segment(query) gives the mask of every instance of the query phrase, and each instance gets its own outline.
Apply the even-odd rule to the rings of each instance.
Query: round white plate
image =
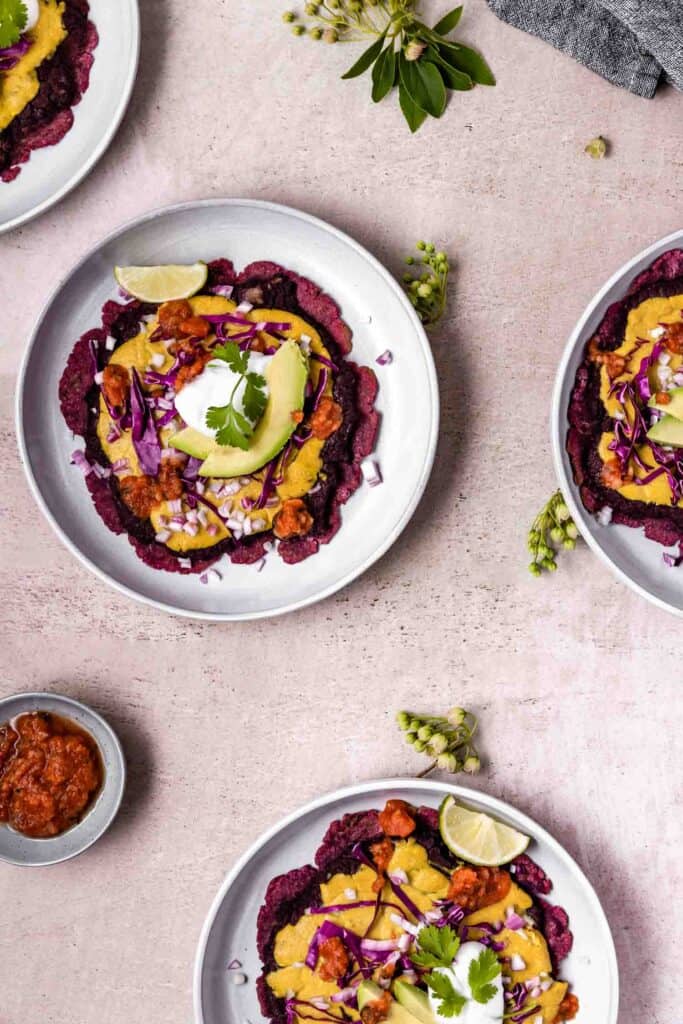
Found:
[[[646,538],[642,530],[619,525],[600,526],[592,515],[583,507],[578,490],[573,481],[572,468],[566,449],[568,406],[578,368],[583,358],[585,344],[598,327],[609,305],[624,296],[634,278],[666,251],[683,247],[683,231],[679,231],[660,240],[636,256],[617,271],[590,302],[571,335],[566,347],[557,373],[552,404],[551,425],[553,456],[559,483],[573,517],[583,537],[591,548],[619,578],[639,594],[658,606],[677,615],[683,615],[683,569],[667,568],[662,559],[663,546]]]
[[[437,808],[448,792],[474,809],[486,812],[533,837],[528,853],[541,865],[555,884],[549,900],[566,908],[574,938],[574,949],[562,965],[561,976],[570,982],[582,1005],[576,1024],[617,1024],[619,984],[616,956],[608,923],[594,890],[580,868],[558,842],[532,820],[501,801],[464,787],[421,780],[390,779],[356,785],[319,798],[283,820],[259,839],[230,872],[217,895],[203,927],[196,956],[194,978],[194,1000],[196,1024],[221,1024],[262,1020],[254,983],[262,970],[256,947],[256,919],[271,878],[311,862],[330,822],[348,813],[382,806],[387,799],[396,798]],[[226,966],[235,957],[242,963],[249,984],[234,986]]]
[[[20,374],[17,396],[17,431],[26,474],[39,505],[65,544],[86,566],[123,593],[170,612],[203,619],[232,620],[270,616],[310,604],[337,591],[369,567],[391,546],[409,521],[424,490],[434,458],[438,427],[438,391],[434,364],[425,332],[401,287],[375,258],[345,234],[313,217],[276,204],[237,199],[198,201],[151,213],[109,236],[74,268],[47,303],[31,337]],[[342,509],[342,526],[335,538],[316,555],[295,566],[286,565],[272,552],[260,574],[254,566],[234,566],[224,557],[218,565],[224,579],[218,584],[202,585],[197,576],[151,570],[137,558],[126,536],[114,536],[96,514],[79,470],[69,464],[71,452],[78,446],[63,420],[58,401],[58,382],[75,341],[87,329],[99,325],[102,304],[117,293],[111,269],[118,264],[188,263],[223,256],[230,258],[238,269],[257,259],[274,260],[311,278],[336,300],[353,332],[353,358],[376,369],[380,387],[377,405],[382,417],[375,455],[385,482],[373,488],[363,484]],[[374,361],[387,348],[393,350],[394,362],[381,368]]]
[[[90,0],[90,19],[98,30],[99,42],[95,50],[89,87],[78,104],[73,108],[74,123],[70,131],[58,144],[33,151],[28,162],[21,164],[21,172],[15,180],[9,183],[0,182],[0,234],[15,228],[43,212],[66,196],[89,173],[108,147],[124,115],[136,77],[139,54],[139,13],[137,0]]]

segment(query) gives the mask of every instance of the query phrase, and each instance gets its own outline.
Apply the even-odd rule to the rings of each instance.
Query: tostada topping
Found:
[[[361,465],[374,444],[379,418],[373,407],[378,384],[372,371],[344,359],[350,347],[348,332],[331,300],[310,283],[272,264],[257,264],[237,276],[226,260],[204,265],[206,292],[147,304],[134,299],[104,305],[102,328],[87,333],[76,346],[60,382],[60,400],[69,427],[86,439],[86,453],[75,453],[73,459],[83,472],[98,511],[115,532],[126,532],[142,558],[157,567],[205,574],[212,562],[226,552],[233,561],[261,565],[274,540],[282,559],[293,564],[314,553],[340,528],[339,508],[362,482]],[[244,300],[246,292],[261,299],[262,306]],[[175,267],[171,276],[182,281],[182,268]],[[123,268],[148,272],[156,268]]]
[[[296,1024],[312,1019],[335,1022],[361,1019],[364,1024],[442,1024],[455,1018],[467,1024],[527,1020],[556,1024],[579,1002],[568,996],[567,983],[556,980],[557,964],[571,948],[571,934],[554,962],[549,944],[559,932],[562,909],[534,896],[536,885],[546,894],[551,882],[526,854],[508,865],[510,871],[460,864],[441,844],[435,811],[391,800],[383,810],[353,813],[331,825],[315,859],[318,868],[300,868],[272,881],[258,919],[258,945],[265,967],[257,985],[262,1011],[274,1024]],[[410,818],[415,829],[406,839],[382,836],[383,825],[393,830],[397,812]],[[453,879],[463,880],[465,871],[470,872],[475,884],[453,888]],[[476,890],[477,898],[466,907],[467,900]]]

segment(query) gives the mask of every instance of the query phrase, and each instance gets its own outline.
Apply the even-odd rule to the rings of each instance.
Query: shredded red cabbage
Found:
[[[141,469],[144,473],[154,476],[158,473],[161,460],[161,449],[152,413],[147,407],[145,401],[137,371],[133,367],[132,372],[131,396],[132,436],[133,443]]]

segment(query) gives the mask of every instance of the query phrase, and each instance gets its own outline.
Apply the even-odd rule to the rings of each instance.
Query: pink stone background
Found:
[[[264,828],[317,793],[359,779],[416,772],[424,765],[400,740],[391,717],[401,705],[434,710],[460,702],[479,712],[487,767],[472,784],[516,804],[550,829],[579,861],[599,891],[614,930],[623,981],[620,1024],[675,1024],[683,1018],[673,936],[680,930],[681,681],[678,621],[644,603],[614,579],[583,546],[553,576],[537,582],[526,573],[525,535],[529,520],[554,486],[548,436],[550,389],[563,343],[586,302],[612,272],[647,243],[682,226],[683,98],[669,89],[649,103],[614,88],[541,43],[499,23],[481,0],[469,0],[461,32],[490,58],[499,87],[454,97],[447,115],[410,137],[394,100],[372,106],[367,81],[339,82],[353,54],[290,37],[272,0],[142,0],[143,59],[132,107],[110,151],[76,193],[31,225],[0,239],[0,440],[2,444],[0,694],[44,687],[92,702],[118,729],[130,761],[130,782],[121,815],[107,836],[81,858],[58,867],[28,871],[0,865],[0,1019],[6,1024],[189,1024],[191,965],[202,920],[225,871]],[[201,196],[252,196],[288,203],[328,219],[353,235],[393,268],[419,237],[437,240],[457,261],[448,316],[433,338],[444,406],[436,471],[412,527],[381,562],[344,592],[314,608],[274,621],[221,627],[180,621],[125,600],[89,574],[60,545],[32,502],[16,453],[13,423],[14,382],[28,332],[46,296],[71,264],[104,233],[154,206]],[[600,132],[612,141],[610,159],[595,163],[582,153],[586,142]],[[325,758],[311,741],[313,730],[325,727]]]

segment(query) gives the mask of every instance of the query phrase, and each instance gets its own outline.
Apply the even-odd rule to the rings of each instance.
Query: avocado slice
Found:
[[[269,388],[269,396],[264,413],[256,428],[247,450],[217,444],[212,438],[188,427],[174,435],[168,443],[175,448],[204,461],[199,471],[200,476],[229,477],[248,475],[258,470],[281,450],[297,426],[292,414],[303,410],[305,388],[308,372],[308,362],[295,341],[286,341],[275,354],[266,371],[266,377]]]
[[[647,435],[648,438],[660,444],[675,447],[683,447],[683,421],[674,417],[669,415],[665,415],[648,430]]]
[[[386,1021],[390,1024],[420,1024],[419,1019],[397,1001],[392,999]],[[377,984],[370,980],[366,980],[361,983],[358,989],[357,995],[358,1005],[360,1012],[370,1002],[383,996],[385,992]]]
[[[670,397],[670,401],[666,404],[659,404],[656,400],[656,395],[651,398],[648,403],[649,407],[662,411],[669,416],[679,420],[683,420],[683,387],[676,387],[666,393]]]
[[[437,1024],[436,1018],[431,1009],[427,993],[418,988],[414,984],[398,979],[393,986],[393,992],[400,1005],[407,1010],[422,1024]]]

